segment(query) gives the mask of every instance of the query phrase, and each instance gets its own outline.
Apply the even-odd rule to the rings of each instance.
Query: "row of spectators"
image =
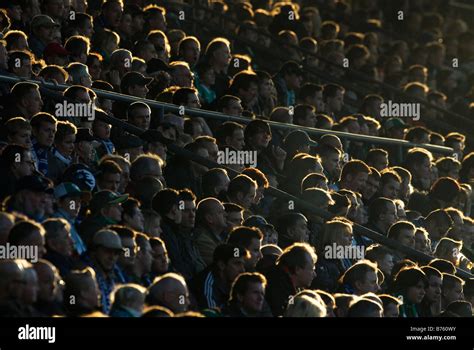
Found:
[[[470,272],[474,266],[474,222],[472,218],[472,186],[474,182],[474,152],[470,152],[471,141],[440,110],[422,106],[420,116],[386,117],[382,111],[388,103],[413,103],[412,96],[471,118],[474,108],[472,84],[474,61],[474,29],[442,1],[395,1],[388,7],[377,1],[195,1],[195,9],[184,1],[58,0],[2,1],[0,8],[0,75],[27,79],[15,84],[1,83],[0,230],[0,315],[5,317],[96,316],[129,317],[151,316],[312,317],[389,317],[472,316],[474,280],[458,278],[456,268]],[[383,236],[433,257],[429,262],[416,262],[402,252],[356,233],[355,224],[364,226]],[[420,146],[412,148],[336,136],[332,131],[409,141]],[[244,124],[188,115],[188,108],[218,111],[225,115],[248,118]],[[332,214],[329,219],[267,190],[271,185]],[[216,164],[212,168],[167,150],[170,145],[181,147]],[[127,103],[97,96],[93,88],[134,96],[137,102]],[[180,113],[169,113],[150,108],[144,98],[181,106]],[[109,115],[144,131],[139,136],[106,122]],[[297,126],[323,128],[328,132],[315,140]],[[70,85],[61,93],[42,87],[42,80]],[[427,151],[425,144],[451,147],[454,153],[448,155]],[[402,93],[387,91],[372,80],[389,83]],[[270,127],[269,120],[288,124],[288,129]],[[14,258],[12,251],[28,253]]]

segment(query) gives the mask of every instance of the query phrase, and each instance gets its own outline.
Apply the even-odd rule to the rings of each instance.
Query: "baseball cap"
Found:
[[[87,141],[91,142],[95,140],[89,128],[78,128],[77,131],[76,136],[75,143],[78,143],[82,141]]]
[[[66,197],[79,197],[83,198],[87,200],[90,200],[90,192],[84,191],[83,191],[75,184],[71,182],[63,182],[54,188],[54,194],[57,199],[63,198]]]
[[[43,26],[49,26],[58,27],[61,25],[57,23],[51,18],[52,17],[45,15],[41,14],[33,17],[31,24],[31,26],[32,30],[38,27]]]
[[[144,75],[138,72],[133,71],[125,74],[122,79],[120,87],[122,92],[126,90],[129,87],[133,85],[147,85],[151,83],[154,79],[145,77]]]
[[[274,229],[274,226],[268,223],[265,218],[259,215],[252,215],[247,218],[243,223],[244,226],[262,228],[269,228]]]
[[[57,43],[49,43],[45,48],[43,54],[45,56],[67,56],[71,54],[68,50],[65,49],[61,44]]]
[[[291,146],[297,146],[308,145],[314,147],[318,146],[318,143],[310,138],[306,131],[299,130],[294,130],[288,134],[284,140],[284,144],[286,148],[291,148]]]
[[[120,237],[119,237],[118,233],[112,230],[103,229],[96,232],[94,235],[92,242],[94,246],[103,246],[101,247],[117,250],[122,250],[123,248]]]
[[[136,148],[144,145],[144,142],[138,137],[134,135],[126,133],[124,133],[121,137],[117,139],[117,140],[114,144],[117,150],[127,149],[132,148]]]
[[[384,126],[385,130],[389,130],[393,128],[405,128],[407,127],[406,123],[402,120],[398,118],[390,118],[385,122]]]
[[[54,190],[53,189],[53,185],[52,181],[45,177],[41,175],[28,175],[20,178],[16,184],[15,188],[15,192],[18,192],[22,190],[27,190],[35,192],[42,192],[50,194],[53,194]]]
[[[76,163],[69,166],[65,171],[62,178],[62,182],[71,182],[78,186],[82,191],[91,192],[95,188],[96,184],[96,180],[94,176],[89,168],[83,164]]]
[[[92,212],[96,212],[102,208],[109,205],[119,204],[124,202],[129,198],[128,194],[120,195],[117,194],[112,191],[108,190],[103,190],[95,193],[92,197],[90,204],[90,208]]]

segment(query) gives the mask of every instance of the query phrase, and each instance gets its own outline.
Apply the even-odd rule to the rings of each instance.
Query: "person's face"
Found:
[[[315,272],[315,266],[314,262],[309,254],[306,253],[306,262],[303,268],[297,267],[295,271],[296,283],[295,287],[298,288],[306,288],[310,286],[312,281],[316,275]]]
[[[54,272],[49,266],[45,266],[39,270],[37,270],[38,278],[38,300],[46,302],[52,302],[56,297],[58,290],[59,277]]]
[[[112,28],[116,29],[120,26],[120,22],[123,10],[121,5],[118,3],[114,3],[110,5],[109,6],[109,7],[103,14],[107,21],[110,25]]]
[[[271,140],[271,134],[266,131],[262,130],[257,133],[253,135],[250,139],[251,142],[255,148],[262,149],[266,148]]]
[[[339,171],[340,156],[339,153],[332,152],[334,153],[329,153],[328,155],[321,158],[322,160],[322,164],[324,168],[324,170],[332,176],[334,176],[338,175]]]
[[[45,245],[45,241],[44,237],[39,231],[35,229],[30,235],[27,239],[24,240],[24,245],[34,246],[38,247],[38,259],[42,258],[46,252]]]
[[[253,106],[257,100],[258,96],[258,85],[253,83],[249,85],[248,89],[239,89],[239,96],[244,103],[249,106]]]
[[[258,187],[256,191],[256,195],[253,204],[258,205],[260,202],[264,197],[264,187]]]
[[[188,63],[192,68],[196,64],[199,59],[200,53],[200,47],[197,42],[193,41],[188,41],[184,47],[182,54],[183,58],[184,61],[188,62]]]
[[[414,170],[416,171],[415,176],[417,176],[419,178],[430,178],[431,176],[431,163],[427,157],[420,163],[421,164],[415,165]]]
[[[169,263],[168,254],[164,247],[161,245],[157,245],[159,246],[155,246],[152,250],[152,272],[158,274],[162,274],[167,272]]]
[[[150,126],[151,118],[151,111],[147,108],[140,108],[134,111],[134,113],[133,118],[129,118],[131,119],[131,123],[136,126],[145,130],[148,130]]]
[[[411,303],[418,304],[422,301],[425,295],[425,287],[424,282],[420,280],[415,286],[408,287],[407,290],[407,298]]]
[[[405,229],[400,232],[398,239],[399,242],[404,245],[413,248],[415,248],[415,237],[414,230],[410,229]]]
[[[262,230],[264,234],[263,244],[277,244],[278,242],[278,235],[276,231],[276,230],[269,228],[264,228]]]
[[[101,177],[100,185],[101,189],[105,189],[110,190],[114,192],[117,192],[120,184],[121,178],[121,177],[120,173],[104,173]]]
[[[230,49],[227,45],[222,45],[222,47],[221,47],[214,52],[214,59],[217,65],[223,67],[228,67],[231,61],[232,57]]]
[[[178,66],[180,67],[176,67],[175,71],[173,74],[174,84],[181,87],[193,87],[193,83],[194,79],[192,72],[185,66]]]
[[[41,218],[45,215],[46,199],[46,194],[42,192],[25,191],[23,195],[23,209],[24,213],[32,217],[37,218]]]
[[[64,14],[65,8],[64,4],[65,5],[63,0],[50,0],[49,2],[48,0],[46,7],[45,6],[46,13],[50,16],[54,18],[62,18]]]
[[[219,204],[214,207],[214,209],[210,212],[213,213],[213,225],[216,229],[221,230],[223,230],[226,226],[227,222],[226,221],[226,214],[224,206],[221,204]]]
[[[124,237],[120,239],[123,247],[123,253],[119,255],[118,262],[122,268],[130,268],[134,265],[135,261],[136,254],[138,249],[135,240],[131,237]]]
[[[244,295],[238,298],[241,304],[243,309],[251,313],[257,313],[261,311],[263,307],[264,300],[265,294],[265,288],[262,283],[256,282],[258,283],[250,283],[247,288]]]
[[[32,146],[31,137],[31,130],[29,129],[22,129],[24,130],[20,130],[9,138],[11,144],[15,143],[18,144],[23,145],[29,148]]]
[[[269,98],[272,96],[273,90],[273,81],[270,79],[267,79],[263,80],[259,87],[259,91],[258,92],[261,97],[265,98]]]
[[[54,30],[55,30],[54,26],[48,25],[44,25],[46,26],[42,26],[38,27],[37,32],[36,32],[39,39],[44,43],[50,43],[53,39]]]
[[[146,96],[149,91],[148,87],[145,85],[135,85],[128,88],[131,95],[141,98],[146,98]]]
[[[198,96],[197,93],[193,93],[188,95],[188,99],[186,107],[191,108],[197,108],[197,109],[201,108],[201,104]]]
[[[63,140],[61,142],[57,142],[55,145],[58,151],[63,155],[68,157],[72,157],[71,156],[74,150],[74,146],[75,138],[76,138],[75,134],[70,134],[65,136]]]
[[[240,128],[235,130],[234,131],[228,143],[231,146],[237,149],[238,150],[242,150],[245,144],[244,134],[243,129]]]
[[[377,192],[379,185],[379,181],[375,178],[373,176],[369,176],[367,181],[366,184],[362,190],[362,194],[365,199],[371,199],[373,195]]]
[[[87,19],[81,29],[81,35],[86,36],[84,37],[92,38],[93,33],[94,35],[93,23],[92,25],[92,20],[88,19]]]
[[[68,257],[72,256],[73,250],[73,241],[70,232],[64,227],[59,231],[58,236],[56,239],[56,251],[63,255]]]
[[[88,65],[89,73],[94,80],[99,80],[101,75],[102,69],[102,63],[96,58],[91,62],[92,63]]]
[[[360,192],[361,189],[364,188],[368,178],[368,174],[364,172],[361,172],[354,175],[348,175],[347,177],[348,189],[349,189],[355,192]]]
[[[93,128],[94,136],[100,139],[106,140],[110,138],[111,125],[99,120],[95,120],[93,126]]]
[[[216,76],[213,68],[210,68],[201,75],[203,76],[200,76],[201,80],[201,82],[208,86],[213,86],[215,83]]]
[[[86,141],[82,141],[80,142],[75,144],[76,148],[76,153],[78,154],[82,161],[88,164],[93,160],[95,153],[95,151],[93,147],[92,142]]]
[[[386,168],[387,168],[389,163],[388,160],[387,156],[380,155],[375,158],[374,163],[375,164],[371,165],[379,171],[381,171]]]
[[[303,80],[303,78],[302,76],[298,74],[293,73],[288,75],[287,74],[287,79],[286,81],[287,85],[290,90],[296,90],[300,88]]]
[[[302,217],[298,219],[292,230],[291,236],[298,242],[308,242],[309,238],[309,234],[308,223],[306,219]]]
[[[388,317],[393,318],[393,317],[398,318],[399,316],[399,309],[398,305],[394,303],[391,303],[387,305],[384,310],[384,317]]]
[[[229,284],[233,282],[239,274],[245,272],[245,262],[244,257],[234,257],[236,258],[232,258],[224,265],[224,271],[223,269],[224,275],[226,280]]]
[[[383,197],[390,199],[395,199],[399,198],[399,195],[401,184],[400,182],[391,179],[383,186],[382,191],[382,197]]]
[[[335,96],[327,99],[327,104],[330,108],[330,111],[335,112],[340,112],[342,108],[343,104],[344,95],[342,91],[341,90],[337,90]]]
[[[166,19],[163,15],[163,14],[159,12],[150,17],[148,22],[149,24],[150,30],[158,29],[159,30],[166,31],[167,25]]]
[[[262,255],[260,251],[261,245],[261,240],[257,239],[252,239],[250,244],[247,248],[247,249],[250,253],[250,259],[247,260],[246,263],[247,270],[250,270],[255,269],[256,265],[258,262],[262,257]]]
[[[43,106],[43,102],[40,93],[38,89],[37,89],[32,90],[32,91],[27,98],[27,103],[26,101],[25,107],[29,115],[31,116],[41,111],[41,110]]]
[[[130,14],[123,14],[121,18],[120,25],[120,30],[123,34],[127,35],[131,35],[132,33],[132,18]]]
[[[190,201],[186,200],[188,201],[184,201],[184,209],[182,210],[182,214],[181,225],[184,227],[189,228],[193,228],[195,223],[196,209],[196,205],[194,201]]]
[[[251,206],[255,199],[256,193],[256,188],[255,186],[251,186],[250,190],[246,193],[241,192],[237,194],[240,204],[241,205],[245,208],[247,209]]]
[[[375,271],[370,271],[366,273],[365,279],[364,279],[358,283],[358,295],[369,293],[369,292],[376,293],[379,291],[378,279],[377,275]]]
[[[393,256],[392,254],[387,254],[378,262],[378,266],[385,276],[390,276],[394,265]]]
[[[458,282],[457,281],[452,289],[444,289],[442,293],[445,299],[447,305],[452,302],[455,301],[460,300],[464,300],[463,287],[461,283]]]
[[[39,127],[34,133],[39,145],[43,146],[44,147],[49,147],[53,144],[56,131],[56,125],[51,123],[41,122],[43,123],[40,123]]]
[[[315,127],[316,125],[316,116],[314,112],[312,111],[308,111],[305,118],[303,120],[303,126],[311,127]]]
[[[102,247],[98,247],[95,256],[101,268],[106,272],[110,272],[113,270],[114,266],[117,262],[119,257],[122,252],[119,250],[107,248],[100,246]]]
[[[120,222],[122,218],[122,208],[120,204],[114,204],[106,207],[104,212],[104,216],[113,220],[116,222]]]
[[[241,116],[242,112],[243,112],[243,108],[240,100],[231,100],[226,108],[223,108],[223,113],[227,114],[231,116]]]
[[[90,308],[96,308],[99,304],[100,297],[99,290],[96,280],[91,276],[91,277],[87,278],[87,280],[83,282],[83,285],[81,289],[81,301],[83,305],[84,306]]]
[[[336,241],[336,244],[343,246],[350,246],[352,243],[352,236],[353,238],[352,230],[348,227],[344,226],[339,234]]]
[[[427,253],[428,243],[426,236],[422,233],[420,232],[415,234],[415,249],[422,252]]]
[[[234,211],[232,212],[228,212],[226,217],[227,227],[227,231],[229,231],[230,232],[234,227],[239,226],[241,225],[243,220],[243,216],[241,211]]]
[[[439,302],[441,298],[442,286],[442,280],[441,278],[437,276],[431,275],[428,279],[428,287],[426,287],[425,291],[426,295],[425,296],[427,300],[431,303]]]
[[[143,232],[144,228],[144,217],[142,212],[140,208],[136,206],[133,210],[133,212],[129,223],[130,227],[138,231]]]
[[[139,257],[139,258],[143,267],[145,272],[148,273],[151,271],[152,264],[153,260],[152,249],[150,244],[147,240],[144,245],[140,247],[139,255],[136,256]]]

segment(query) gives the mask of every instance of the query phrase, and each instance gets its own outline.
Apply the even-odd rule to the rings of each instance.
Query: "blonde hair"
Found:
[[[289,303],[284,315],[286,317],[326,317],[326,308],[321,298],[317,299],[316,296],[302,295],[297,295],[293,298],[290,298]]]

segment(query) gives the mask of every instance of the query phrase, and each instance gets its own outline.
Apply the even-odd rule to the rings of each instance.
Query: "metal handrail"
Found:
[[[345,139],[376,144],[391,145],[400,146],[405,148],[412,147],[420,147],[436,153],[447,154],[453,154],[454,150],[449,147],[426,144],[418,144],[403,140],[374,136],[355,134],[338,131],[314,128],[265,120],[272,128],[287,130],[302,130],[307,132],[311,135],[317,135],[332,134]],[[92,90],[96,93],[98,97],[108,99],[130,103],[140,101],[147,104],[152,108],[162,109],[171,111],[181,115],[183,114],[196,116],[223,121],[233,121],[243,123],[248,123],[253,120],[243,117],[232,116],[217,112],[192,108],[186,108],[171,104],[148,99],[144,99],[120,93],[93,88]],[[60,84],[37,80],[29,80],[10,76],[0,75],[0,82],[13,83],[24,81],[35,83],[49,89],[63,91],[72,85]]]
[[[434,257],[403,245],[398,242],[357,223],[353,223],[353,231],[356,233],[403,253],[408,257],[423,264],[429,263]],[[271,186],[264,190],[266,194],[291,201],[299,207],[309,211],[321,217],[327,219],[334,217],[334,214],[324,210],[309,202],[301,199]],[[190,160],[210,168],[220,167],[226,169],[227,172],[233,176],[239,175],[238,172],[221,164],[212,161],[183,148],[173,144],[168,144],[168,150],[176,155]],[[117,127],[121,128],[130,133],[140,137],[146,131],[121,120],[111,116],[101,115],[96,116],[103,121]],[[467,279],[474,277],[472,274],[464,270],[457,268],[457,274],[461,277]],[[156,134],[157,141],[164,139],[163,136]]]

